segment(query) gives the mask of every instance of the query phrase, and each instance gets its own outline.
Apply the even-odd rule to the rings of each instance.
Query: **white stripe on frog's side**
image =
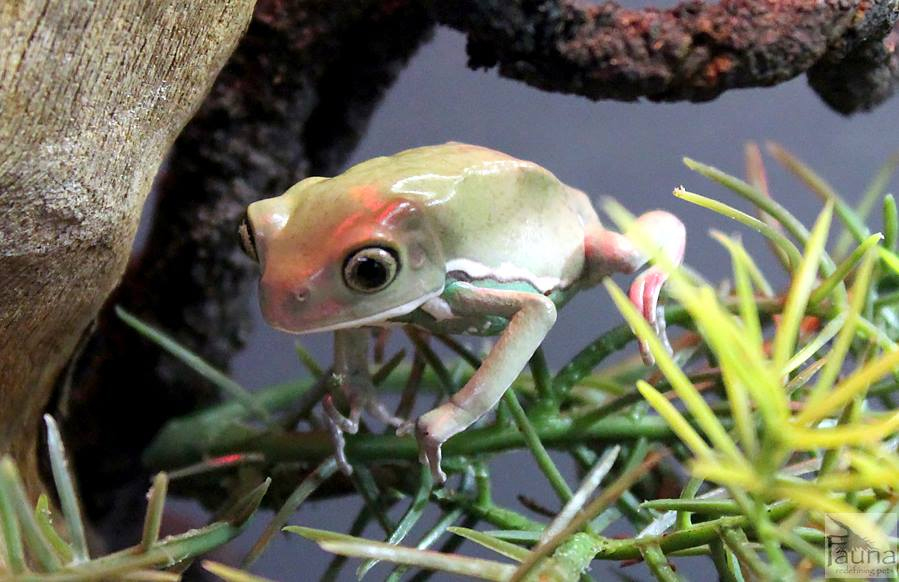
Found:
[[[452,310],[447,301],[438,296],[430,299],[421,305],[421,309],[433,317],[436,321],[443,321],[454,317]]]
[[[502,263],[499,267],[493,268],[473,260],[461,258],[463,259],[452,259],[446,263],[446,272],[462,272],[473,280],[488,279],[503,283],[518,282],[527,282],[542,293],[548,292],[563,286],[562,279],[546,276],[542,277],[535,275],[526,269],[517,266],[507,262]]]

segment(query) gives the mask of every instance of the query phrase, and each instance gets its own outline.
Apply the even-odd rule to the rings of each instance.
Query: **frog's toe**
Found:
[[[405,436],[410,435],[414,433],[416,428],[416,421],[412,420],[406,420],[397,427],[395,431],[396,436]]]
[[[441,466],[442,454],[442,446],[443,442],[434,437],[433,433],[428,428],[426,424],[419,420],[416,424],[416,436],[419,447],[419,456],[420,462],[429,466],[435,486],[443,485],[446,481],[447,477]]]
[[[366,408],[370,414],[371,414],[386,425],[399,428],[403,426],[407,421],[390,413],[386,406],[383,403],[376,399],[371,399],[366,404]]]
[[[630,288],[629,293],[630,300],[650,325],[666,350],[671,353],[671,347],[667,335],[663,308],[659,303],[660,292],[667,278],[667,274],[660,267],[654,266],[644,272],[635,279]],[[641,340],[639,345],[641,356],[647,365],[652,365],[654,361],[648,342]]]
[[[335,425],[342,433],[356,434],[359,427],[359,416],[358,411],[351,407],[351,412],[349,418],[343,415],[337,408],[333,401],[333,397],[327,393],[322,400],[322,406],[327,418],[329,422]]]
[[[348,476],[352,474],[353,470],[347,459],[345,452],[345,444],[344,431],[339,419],[347,420],[335,408],[329,394],[323,401],[323,407],[326,413],[325,416],[326,424],[332,443],[334,451],[334,456],[339,470],[344,474]]]

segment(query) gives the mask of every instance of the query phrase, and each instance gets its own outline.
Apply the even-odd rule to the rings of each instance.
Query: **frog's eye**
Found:
[[[383,247],[373,246],[360,249],[349,255],[344,264],[343,274],[347,286],[354,290],[366,293],[378,292],[388,286],[395,279],[399,266],[398,256],[395,251]]]
[[[256,262],[258,262],[258,254],[256,249],[255,238],[251,222],[249,220],[245,213],[239,225],[238,231],[241,249],[251,259]]]

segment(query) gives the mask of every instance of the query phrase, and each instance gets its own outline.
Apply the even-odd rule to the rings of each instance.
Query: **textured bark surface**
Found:
[[[719,2],[686,1],[671,9],[626,9],[613,2],[594,4],[572,0],[509,2],[502,0],[452,0],[434,4],[439,20],[468,34],[470,65],[477,67],[498,67],[499,73],[549,91],[572,93],[595,99],[635,100],[642,97],[655,101],[709,101],[728,89],[774,85],[802,74],[820,62],[843,76],[817,74],[812,85],[828,103],[843,112],[869,108],[890,94],[883,89],[895,81],[895,64],[883,55],[895,55],[895,40],[884,40],[899,16],[897,0],[723,0]],[[853,72],[860,66],[868,71],[860,75]]]
[[[0,452],[16,454],[31,484],[35,485],[35,447],[40,417],[58,376],[78,340],[120,278],[127,261],[143,203],[160,163],[172,142],[197,107],[249,21],[254,0],[207,2],[183,0],[110,0],[87,3],[76,0],[6,0],[0,10],[0,290]]]
[[[145,483],[139,455],[163,422],[215,396],[212,388],[119,322],[110,309],[116,303],[168,331],[216,365],[226,369],[230,357],[241,344],[248,327],[251,291],[257,268],[238,251],[236,228],[247,204],[259,198],[277,195],[310,173],[334,173],[358,141],[376,104],[407,58],[431,30],[431,19],[421,4],[410,2],[357,2],[338,5],[328,1],[288,0],[260,0],[248,31],[201,108],[177,140],[158,186],[156,217],[144,250],[131,267],[101,316],[98,329],[81,358],[72,383],[74,390],[67,421],[84,489],[91,491],[89,508],[94,515],[133,516],[137,511],[111,511],[117,502],[142,504]],[[90,416],[93,422],[86,426],[80,419]],[[122,523],[110,527],[121,532]]]

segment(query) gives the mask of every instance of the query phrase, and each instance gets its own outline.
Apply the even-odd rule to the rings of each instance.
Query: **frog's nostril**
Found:
[[[300,303],[304,302],[308,299],[309,295],[309,289],[306,287],[300,287],[295,290],[293,294],[294,299]]]

